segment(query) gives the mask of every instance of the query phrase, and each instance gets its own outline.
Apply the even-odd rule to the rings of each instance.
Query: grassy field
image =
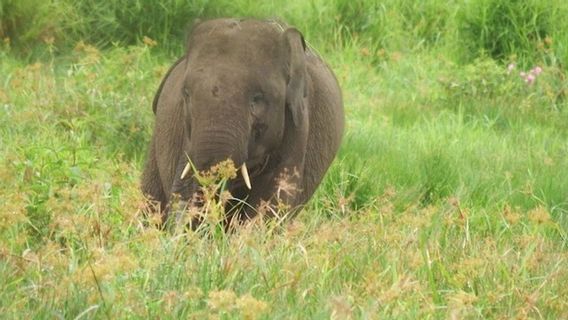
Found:
[[[559,0],[394,1],[302,1],[272,2],[207,0],[195,1],[170,0],[161,2],[135,0],[107,2],[2,0],[0,8],[0,318],[114,319],[119,318],[305,319],[528,318],[568,319],[568,78],[568,5]],[[169,234],[147,225],[139,181],[153,122],[151,102],[163,75],[182,50],[186,27],[196,16],[278,16],[300,28],[308,40],[333,67],[344,91],[347,125],[342,149],[319,190],[297,219],[280,227],[255,224],[230,235],[217,232],[214,223],[208,235],[189,233]]]

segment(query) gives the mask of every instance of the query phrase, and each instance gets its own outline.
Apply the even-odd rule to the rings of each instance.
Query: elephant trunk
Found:
[[[232,160],[237,168],[244,164],[247,159],[247,146],[246,139],[241,132],[244,130],[228,125],[221,128],[209,128],[192,132],[192,136],[189,156],[196,169],[200,171],[208,170],[218,163],[228,159]]]
[[[189,148],[189,159],[182,160],[177,170],[178,174],[174,183],[174,192],[179,193],[182,201],[179,207],[184,208],[190,204],[199,207],[203,205],[203,195],[198,182],[187,169],[190,168],[188,161],[192,162],[194,168],[199,171],[207,171],[213,166],[225,160],[230,159],[234,162],[235,167],[241,168],[239,182],[230,181],[229,188],[235,187],[239,188],[245,186],[251,189],[250,180],[246,171],[246,166],[243,166],[247,159],[247,142],[246,135],[240,133],[244,130],[230,125],[226,125],[221,128],[201,128],[192,130]],[[175,220],[178,226],[183,219],[185,209],[173,211],[172,216]],[[191,223],[192,227],[198,226],[201,222],[200,218],[194,218]],[[180,170],[183,166],[184,170]]]

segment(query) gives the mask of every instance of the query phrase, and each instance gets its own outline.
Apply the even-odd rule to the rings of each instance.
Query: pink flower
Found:
[[[541,67],[537,66],[531,70],[531,73],[537,76],[543,71]]]
[[[516,66],[514,63],[510,63],[507,67],[507,73],[509,74],[513,71]]]
[[[529,85],[530,85],[535,81],[536,77],[535,75],[531,73],[532,74],[528,74],[525,78],[525,82]]]
[[[519,73],[520,77],[524,80],[527,85],[532,85],[536,80],[539,74],[540,74],[544,71],[543,70],[540,66],[536,66],[528,72],[522,71]]]

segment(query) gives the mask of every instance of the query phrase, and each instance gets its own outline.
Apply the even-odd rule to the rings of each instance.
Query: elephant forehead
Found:
[[[268,64],[258,63],[253,64],[241,63],[232,59],[226,59],[213,64],[203,64],[196,61],[190,65],[187,79],[190,83],[209,86],[210,85],[240,85],[248,84],[252,86],[257,86],[264,83],[271,84],[278,81],[280,77],[276,77],[271,75],[272,66]]]
[[[188,49],[190,59],[201,61],[206,61],[212,63],[226,61],[237,64],[247,64],[249,67],[270,65],[278,62],[279,50],[279,34],[274,26],[253,24],[249,23],[231,27],[231,25],[224,24],[207,32],[198,32],[191,37]]]
[[[258,43],[253,43],[232,38],[225,41],[221,41],[217,39],[213,40],[209,40],[201,45],[201,47],[194,56],[190,55],[190,59],[194,61],[201,61],[204,63],[230,63],[234,65],[245,65],[250,68],[257,67],[264,67],[271,66],[277,63],[278,59],[277,52],[272,46],[259,45]]]
[[[286,84],[285,78],[277,74],[272,75],[261,68],[252,68],[245,64],[235,65],[229,61],[223,61],[212,66],[194,68],[193,71],[188,73],[188,86],[192,92],[193,99],[226,99],[238,103],[246,103],[256,95],[262,92],[263,97],[273,100],[277,102],[284,98],[284,92]]]

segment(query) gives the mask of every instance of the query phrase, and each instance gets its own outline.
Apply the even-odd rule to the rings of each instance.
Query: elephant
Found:
[[[185,54],[173,64],[161,82],[152,104],[155,120],[154,128],[142,177],[141,188],[146,197],[158,204],[164,222],[171,214],[169,208],[175,195],[187,202],[201,189],[194,176],[187,173],[191,163],[192,170],[205,171],[223,160],[230,159],[240,171],[235,179],[229,181],[227,187],[233,198],[245,201],[248,205],[237,208],[234,202],[227,203],[227,221],[247,222],[259,215],[261,205],[283,203],[294,212],[299,211],[312,196],[338,152],[344,131],[344,115],[342,93],[336,77],[330,68],[315,51],[307,45],[301,32],[280,22],[266,20],[221,18],[197,22],[188,34]],[[293,186],[283,191],[282,180],[285,175],[287,186]]]

